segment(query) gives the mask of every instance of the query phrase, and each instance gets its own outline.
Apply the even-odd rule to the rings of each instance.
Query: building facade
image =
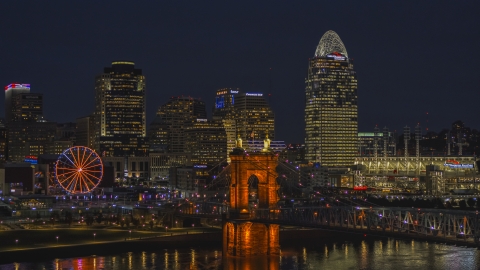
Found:
[[[14,103],[13,98],[18,95],[21,94],[25,94],[30,93],[30,84],[23,84],[13,83],[8,85],[4,87],[5,93],[5,122],[8,123],[14,120]]]
[[[81,118],[77,118],[76,123],[75,141],[75,145],[82,146],[86,146],[92,149],[94,149],[95,133],[95,123],[93,114],[88,116],[82,117]]]
[[[105,68],[103,73],[97,76],[95,80],[95,150],[105,156],[148,156],[148,141],[146,135],[146,86],[145,77],[140,69],[135,68],[134,62],[124,61],[116,61],[112,63],[112,67]]]
[[[47,121],[43,117],[43,94],[37,93],[30,93],[30,84],[17,84],[13,83],[5,87],[5,108],[7,136],[7,160],[13,162],[22,162],[28,157],[35,156],[48,153],[52,148],[56,132],[56,123]]]
[[[306,80],[305,116],[306,132],[305,144],[306,148],[306,159],[310,162],[317,162],[324,166],[330,167],[347,166],[353,165],[357,152],[358,113],[357,102],[357,81],[356,74],[353,68],[353,60],[349,58],[345,47],[339,36],[334,31],[328,31],[322,37],[313,58],[309,60],[308,73]]]
[[[227,154],[227,137],[222,122],[214,121],[209,121],[206,119],[197,119],[197,121],[186,126],[185,131],[186,144],[185,147],[186,152],[191,153],[191,160],[192,164],[213,165],[222,162],[226,162]]]
[[[198,99],[190,97],[173,97],[165,104],[159,107],[155,118],[150,127],[149,135],[152,147],[153,150],[164,151],[170,153],[184,153],[186,140],[185,135],[185,127],[190,124],[196,122],[196,119],[206,119],[207,117],[205,103]]]
[[[267,136],[271,139],[275,139],[275,117],[273,111],[264,97],[263,93],[240,93],[235,96],[235,102],[234,106],[235,110],[235,118],[237,125],[237,132],[239,132],[242,139],[247,141],[262,140]]]

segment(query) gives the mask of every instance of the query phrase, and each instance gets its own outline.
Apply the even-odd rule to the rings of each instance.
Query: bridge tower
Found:
[[[277,255],[280,253],[279,238],[279,225],[273,224],[265,224],[251,221],[251,210],[249,204],[249,186],[248,179],[254,174],[258,180],[258,207],[261,209],[273,209],[277,207],[277,203],[279,199],[277,192],[278,188],[276,167],[279,156],[272,152],[270,148],[270,141],[267,136],[264,142],[264,149],[260,152],[246,152],[242,147],[242,142],[240,138],[237,138],[236,147],[230,154],[231,163],[230,204],[230,212],[228,218],[224,218],[223,229],[223,254],[234,256],[267,255]]]

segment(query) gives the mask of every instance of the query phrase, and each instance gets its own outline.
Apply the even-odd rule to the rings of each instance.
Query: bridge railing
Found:
[[[228,213],[229,209],[228,205],[224,203],[212,202],[186,202],[179,206],[176,210],[177,213],[187,215],[216,215],[220,216]]]
[[[480,236],[480,219],[478,211],[464,211],[437,209],[403,208],[366,207],[295,207],[291,208],[263,209],[253,209],[251,212],[251,220],[256,220],[264,222],[271,222],[303,226],[313,226],[350,229],[372,230],[402,233],[413,233],[436,237],[468,239],[477,243]]]

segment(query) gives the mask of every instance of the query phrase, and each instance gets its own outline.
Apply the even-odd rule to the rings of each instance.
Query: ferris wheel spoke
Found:
[[[80,193],[83,193],[84,189],[83,190],[83,185],[85,185],[85,183],[82,175],[80,173],[79,185]],[[87,188],[88,190],[88,187]]]
[[[75,176],[68,184],[66,187],[66,189],[70,190],[70,191],[75,188],[76,183],[77,179]],[[73,188],[70,187],[74,186],[73,187]]]
[[[61,181],[58,182],[63,186],[62,184],[65,182],[70,181],[67,186],[71,184],[71,182],[73,182],[74,177],[75,179],[75,174],[72,174],[74,175],[68,177]]]
[[[59,170],[64,171],[70,171],[75,172],[79,169],[73,168],[62,168]]]
[[[92,184],[96,186],[97,184],[94,183],[90,178],[94,178],[98,180],[98,183],[99,183],[101,179],[94,175],[90,173],[86,172],[84,173],[90,176],[90,177],[89,179],[87,176],[87,178]]]
[[[91,182],[89,178],[83,175],[81,175],[82,181],[82,182],[87,190],[89,191],[91,190],[88,184],[87,180]],[[95,186],[94,184],[93,186]]]
[[[87,174],[92,177],[100,181],[102,179],[100,178],[95,175],[88,172],[85,172],[85,174]]]
[[[80,151],[79,150],[81,149],[77,148],[77,158],[78,166],[81,167],[82,159],[80,159]]]
[[[70,166],[75,166],[75,163],[66,155],[63,156],[70,161],[69,167]],[[63,164],[67,164],[69,163],[65,163]]]
[[[91,151],[89,154],[85,159],[85,152],[83,152],[83,154],[80,166],[84,167],[90,159],[90,157],[91,157],[93,153]]]
[[[92,164],[94,165],[83,167],[82,166],[82,170],[87,170],[87,171],[92,168],[100,167],[101,169],[101,164]]]
[[[80,188],[78,188],[76,187],[80,185],[80,178],[77,176],[75,179],[75,183],[73,187],[73,190],[76,191]]]
[[[90,164],[91,164],[99,159],[97,156],[96,158],[95,158],[91,160],[87,163],[83,165],[83,167],[88,168],[89,168]],[[96,164],[92,166],[97,166],[97,164]]]
[[[71,160],[68,159],[68,161],[70,161],[70,163],[65,160],[61,159],[63,160],[58,160],[58,162],[63,164],[69,167],[69,168],[74,166],[75,165],[71,163]]]
[[[72,148],[70,148],[70,152],[75,162],[72,163],[75,164],[78,168],[79,163],[75,156],[76,155],[72,152]],[[78,154],[78,149],[77,152]]]
[[[61,174],[57,174],[57,178],[60,177],[64,176],[68,178],[72,177],[70,176],[65,176],[68,175],[75,175],[76,172],[74,171],[70,172],[66,172]]]

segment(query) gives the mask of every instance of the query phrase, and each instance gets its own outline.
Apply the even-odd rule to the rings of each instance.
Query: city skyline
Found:
[[[77,6],[61,2],[56,5],[42,5],[34,3],[25,7],[15,3],[2,3],[2,8],[7,11],[0,32],[7,40],[0,44],[0,53],[5,61],[0,70],[0,81],[5,85],[15,82],[31,84],[31,92],[44,94],[45,119],[58,122],[74,122],[76,118],[87,116],[94,108],[94,78],[100,69],[112,61],[125,59],[133,61],[142,68],[148,80],[147,101],[147,124],[153,121],[156,110],[172,96],[190,96],[203,99],[211,109],[216,90],[227,87],[238,88],[244,92],[261,92],[272,95],[270,101],[277,118],[276,137],[289,142],[303,142],[305,137],[303,129],[304,89],[308,60],[323,33],[331,29],[341,36],[355,62],[358,77],[359,131],[372,131],[375,125],[399,132],[404,125],[413,126],[419,122],[424,129],[439,131],[457,120],[463,120],[467,126],[478,129],[480,124],[477,118],[475,97],[478,84],[475,64],[480,57],[478,50],[480,43],[479,30],[472,26],[478,24],[477,14],[480,9],[479,3],[462,3],[429,5],[425,3],[372,6],[351,2],[336,9],[330,5],[310,2],[300,5],[257,3],[254,8],[247,3],[235,5],[220,4],[208,7],[193,3],[184,7],[177,4],[139,4],[134,7],[120,3],[113,6],[104,4]],[[21,13],[23,18],[20,22],[14,16]],[[329,6],[329,12],[317,14]],[[426,12],[437,15],[425,18]],[[135,20],[122,20],[134,16]]]

